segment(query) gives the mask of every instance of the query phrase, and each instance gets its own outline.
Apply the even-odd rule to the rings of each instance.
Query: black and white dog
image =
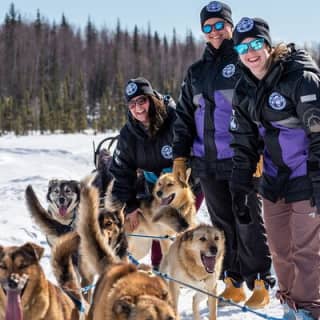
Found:
[[[80,201],[80,182],[73,180],[61,180],[55,179],[49,181],[47,195],[46,197],[48,202],[48,210],[44,209],[30,184],[25,191],[26,202],[32,217],[41,230],[46,236],[49,244],[52,245],[56,238],[74,229]]]

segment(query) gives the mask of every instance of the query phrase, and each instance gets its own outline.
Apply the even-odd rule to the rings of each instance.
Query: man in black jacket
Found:
[[[174,128],[173,154],[174,160],[174,174],[184,181],[187,162],[190,158],[193,173],[199,177],[212,223],[222,229],[226,236],[226,254],[224,262],[224,280],[226,284],[226,290],[221,294],[224,298],[239,302],[246,301],[246,305],[253,308],[261,308],[269,303],[269,297],[268,288],[274,284],[274,280],[270,275],[271,260],[266,241],[265,232],[261,215],[261,203],[253,189],[248,198],[249,213],[241,217],[234,214],[232,206],[232,198],[229,186],[232,163],[233,151],[230,147],[231,137],[229,126],[232,113],[232,98],[235,85],[240,76],[237,53],[233,50],[232,31],[233,25],[230,6],[218,1],[213,1],[203,8],[200,14],[202,30],[207,44],[202,58],[189,68],[181,90],[181,94],[177,106],[177,118]],[[243,287],[244,280],[253,293],[247,302]],[[261,278],[262,284],[256,280]]]

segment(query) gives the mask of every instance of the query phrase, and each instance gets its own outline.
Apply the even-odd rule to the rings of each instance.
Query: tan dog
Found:
[[[206,225],[200,225],[192,229],[190,229],[179,235],[171,246],[168,253],[164,258],[160,266],[160,271],[166,273],[173,278],[181,281],[211,293],[217,296],[217,282],[220,276],[225,249],[225,240],[224,233],[215,227]],[[193,311],[194,319],[200,320],[199,304],[206,296],[197,291],[193,297]],[[176,312],[178,315],[178,302],[180,287],[176,282],[170,281],[169,286]],[[209,298],[209,320],[215,320],[217,317],[217,300],[213,298]]]
[[[195,216],[196,212],[194,195],[189,185],[176,180],[172,173],[167,173],[160,176],[155,185],[153,192],[154,199],[151,204],[141,203],[141,212],[139,216],[139,224],[133,233],[155,236],[164,236],[166,235],[173,236],[191,226],[195,226]],[[151,247],[152,239],[135,237],[129,237],[129,250],[138,260],[147,255]],[[163,254],[166,254],[171,244],[171,240],[161,240],[160,243]],[[192,171],[188,170],[188,179]]]
[[[89,312],[88,320],[175,320],[176,316],[170,303],[170,297],[168,287],[165,281],[159,277],[154,275],[146,270],[142,270],[131,264],[122,263],[113,266],[101,276],[97,284],[94,294],[93,303]]]
[[[0,319],[3,320],[6,313],[6,319],[11,319],[18,320],[25,319],[40,320],[44,319],[49,320],[59,320],[64,319],[75,320],[79,319],[79,313],[75,305],[68,295],[47,280],[39,262],[44,250],[43,248],[33,243],[29,242],[21,246],[0,247]]]

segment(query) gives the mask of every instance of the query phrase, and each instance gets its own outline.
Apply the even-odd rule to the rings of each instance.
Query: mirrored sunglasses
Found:
[[[202,26],[202,31],[206,34],[207,34],[211,33],[214,28],[216,31],[220,31],[224,29],[225,23],[224,21],[219,21],[213,24],[206,24]]]
[[[142,96],[134,100],[130,100],[128,103],[128,107],[131,109],[135,107],[137,105],[141,106],[146,103],[148,98],[146,96]]]
[[[249,49],[250,48],[255,51],[257,51],[263,48],[263,45],[265,40],[262,38],[258,38],[246,43],[241,43],[235,46],[234,47],[235,51],[240,55],[242,55],[248,53]]]

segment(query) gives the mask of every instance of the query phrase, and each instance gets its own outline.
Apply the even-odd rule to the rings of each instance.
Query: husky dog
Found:
[[[153,192],[153,198],[151,205],[142,201],[140,208],[139,220],[139,224],[133,233],[157,236],[174,236],[178,233],[186,229],[195,225],[195,216],[196,212],[194,195],[189,185],[176,180],[172,173],[167,173],[160,176],[155,185]],[[129,237],[129,250],[138,260],[147,255],[151,247],[152,239],[145,238]],[[171,243],[171,240],[161,240],[160,244],[163,254],[166,254]],[[191,170],[188,170],[188,177],[190,176]]]
[[[202,224],[186,231],[179,235],[169,249],[168,253],[164,258],[160,266],[160,271],[168,274],[173,278],[189,284],[211,293],[217,296],[217,282],[220,276],[225,250],[225,240],[224,233],[216,227]],[[196,293],[193,297],[193,314],[195,320],[200,320],[199,304],[206,296],[201,293]],[[172,281],[169,284],[170,292],[173,299],[173,303],[175,307],[176,313],[178,312],[179,284]],[[210,297],[208,300],[209,310],[209,320],[217,320],[217,303],[216,299]]]
[[[31,185],[27,187],[25,192],[26,202],[32,217],[40,228],[42,232],[46,235],[48,243],[52,246],[56,238],[64,234],[73,230],[75,226],[75,221],[78,213],[78,209],[80,198],[80,183],[74,180],[51,180],[48,185],[47,200],[49,204],[48,210],[43,208],[34,191]]]
[[[80,319],[80,314],[71,298],[60,289],[47,280],[39,262],[44,250],[43,248],[33,243],[29,242],[21,246],[12,246],[6,247],[0,246],[0,319],[10,319],[19,320],[26,319],[39,320],[43,319],[58,320],[64,319],[75,320]]]

